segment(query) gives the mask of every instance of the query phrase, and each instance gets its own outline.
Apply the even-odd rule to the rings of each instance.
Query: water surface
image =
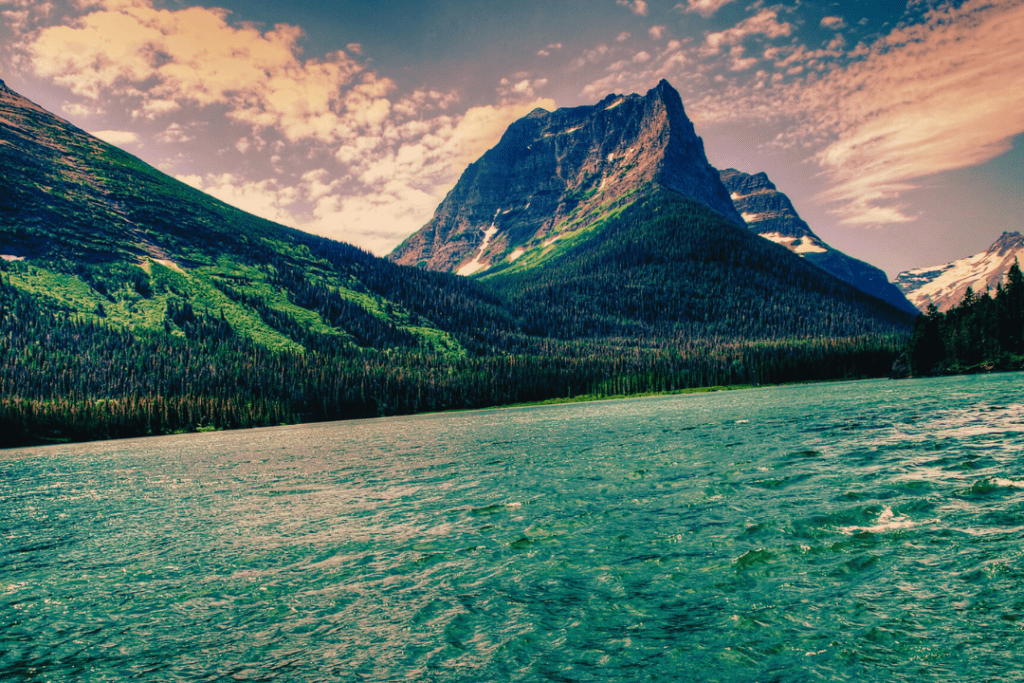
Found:
[[[870,381],[176,436],[0,452],[0,680],[35,681],[504,681],[1004,681],[1024,679],[1024,416],[1021,373],[897,382]]]

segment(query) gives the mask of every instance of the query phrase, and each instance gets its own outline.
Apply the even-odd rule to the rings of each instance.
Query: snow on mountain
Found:
[[[814,265],[863,291],[909,312],[915,311],[914,307],[893,284],[889,283],[886,274],[878,268],[840,252],[821,240],[801,218],[787,196],[778,190],[765,173],[749,174],[731,168],[719,171],[720,176],[735,206],[751,231],[770,241],[785,247]]]
[[[1018,232],[1004,232],[996,242],[985,251],[945,264],[908,270],[897,275],[894,282],[920,311],[926,311],[929,305],[933,304],[941,311],[946,311],[960,302],[969,286],[977,295],[992,290],[1005,281],[1006,273],[1015,261],[1024,261],[1024,235]]]

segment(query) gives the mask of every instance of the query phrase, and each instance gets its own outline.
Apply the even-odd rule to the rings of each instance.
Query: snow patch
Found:
[[[760,233],[761,237],[780,245],[790,248],[791,244],[797,239],[795,237],[782,235],[781,233],[775,232],[771,233]],[[747,213],[742,216],[746,219]]]
[[[617,107],[624,103],[625,98],[619,98],[606,107],[604,111],[608,111]]]
[[[484,238],[480,245],[477,253],[473,260],[459,268],[457,271],[457,275],[468,276],[490,265],[481,260],[488,245],[491,239],[498,231],[496,224],[496,219],[503,211],[499,208],[496,212],[490,227],[484,230]]]
[[[828,250],[807,236],[801,239],[801,240],[790,247],[792,251],[799,254],[814,253],[826,253]]]
[[[568,129],[562,132],[566,134],[571,133],[581,130],[584,127],[581,125]]]
[[[25,260],[25,256],[20,256],[5,254],[0,254],[0,259],[7,261],[21,261]]]
[[[731,193],[730,198],[734,201],[741,198],[743,196],[736,192],[732,192],[734,193]]]
[[[750,223],[754,223],[759,221],[763,219],[765,215],[764,213],[751,213],[743,212],[741,216],[745,222]]]
[[[508,257],[508,262],[513,262],[525,253],[525,249],[519,248],[511,253]]]
[[[799,237],[783,235],[777,232],[772,233],[761,233],[760,236],[768,240],[786,247],[793,252],[802,255],[809,253],[825,253],[829,250],[823,246],[824,244],[812,237],[808,236]]]
[[[615,158],[617,156],[613,153],[609,153],[607,156],[607,160],[608,162],[612,162]]]
[[[1001,254],[996,251],[985,251],[945,265],[914,269],[901,274],[896,278],[903,281],[911,276],[940,272],[936,277],[907,292],[907,296],[914,305],[923,310],[932,302],[936,303],[940,311],[947,310],[961,301],[968,287],[972,288],[975,293],[980,295],[1000,284],[1005,282],[1006,273],[1016,257],[1024,259],[1024,249]]]

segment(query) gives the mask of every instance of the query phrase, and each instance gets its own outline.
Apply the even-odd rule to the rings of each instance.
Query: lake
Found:
[[[0,451],[0,681],[886,681],[1003,681],[1024,679],[1024,375],[1018,373],[905,381],[864,381],[321,424]]]

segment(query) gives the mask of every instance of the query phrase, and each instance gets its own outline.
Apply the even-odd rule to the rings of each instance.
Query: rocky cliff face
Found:
[[[511,125],[497,145],[468,167],[428,224],[401,244],[388,258],[398,263],[469,275],[516,259],[532,249],[545,249],[561,237],[584,228],[635,200],[636,193],[652,186],[664,187],[700,201],[739,225],[743,224],[714,168],[707,161],[701,141],[685,113],[680,96],[665,80],[644,95],[610,95],[594,106],[561,109],[551,112],[539,109]]]
[[[729,192],[734,205],[750,229],[761,236],[785,247],[816,266],[863,291],[909,312],[917,311],[899,289],[889,282],[884,272],[876,267],[840,252],[821,240],[799,216],[788,197],[779,191],[765,173],[749,174],[733,169],[720,170],[721,180]]]
[[[1005,280],[1006,274],[1016,259],[1024,263],[1024,235],[1018,232],[1004,232],[996,242],[985,251],[946,264],[915,269],[899,273],[894,282],[913,304],[923,312],[933,303],[943,313],[960,302],[969,286],[978,295],[994,289]]]

